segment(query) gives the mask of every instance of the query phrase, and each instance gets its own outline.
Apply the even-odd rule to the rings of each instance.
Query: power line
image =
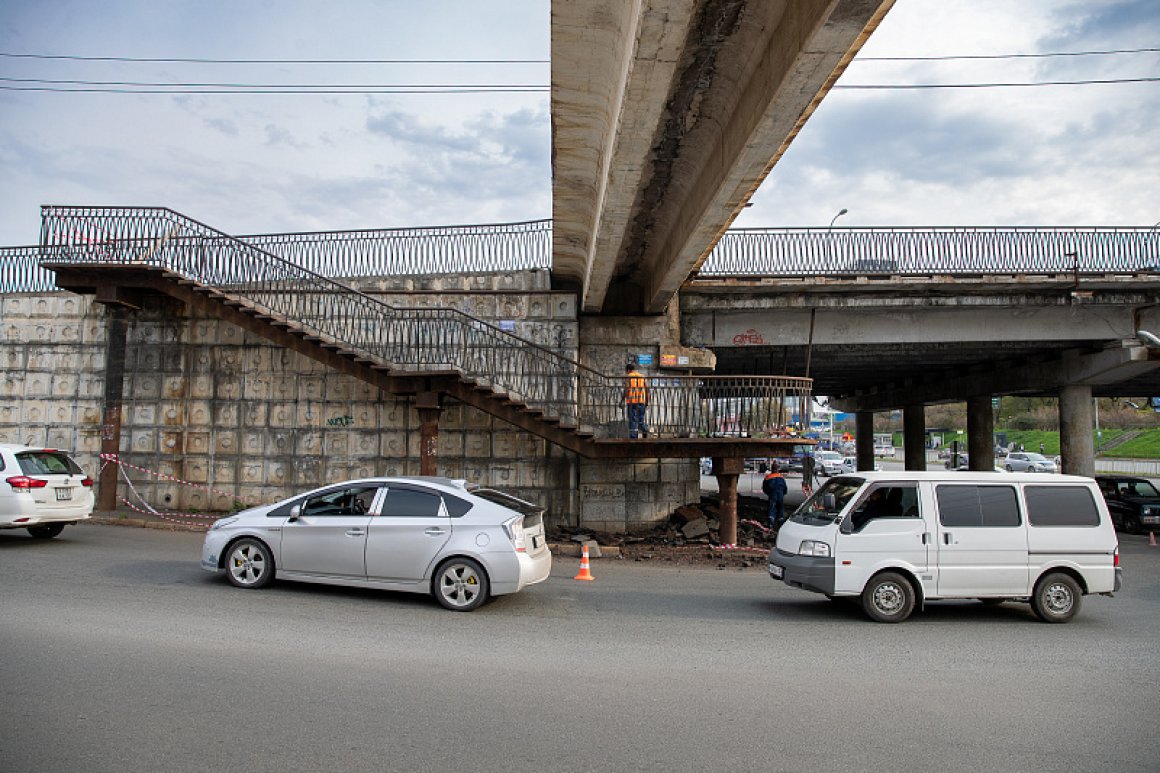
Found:
[[[142,63],[242,64],[541,64],[550,63],[550,59],[223,59],[201,58],[161,58],[32,54],[0,52],[0,57],[43,60],[96,61]]]
[[[935,84],[863,84],[835,85],[832,89],[855,90],[914,90],[937,89],[968,89],[1036,87],[1084,85],[1099,85],[1156,82],[1160,81],[1160,77],[1145,77],[1143,78],[1095,79],[1085,80],[1028,82],[959,83]]]
[[[475,89],[543,89],[549,87],[545,84],[334,84],[296,84],[292,83],[280,84],[255,83],[173,82],[101,81],[62,79],[41,79],[0,77],[0,82],[36,84],[43,85],[69,85],[180,88],[196,89],[207,88],[232,89],[287,89],[307,91],[318,89],[433,89],[452,88]]]
[[[368,89],[355,87],[348,89],[261,89],[172,89],[97,87],[84,87],[16,86],[0,85],[0,91],[77,93],[158,94],[188,95],[201,94],[286,94],[293,95],[310,94],[323,95],[346,94],[357,95],[390,94],[466,94],[489,93],[547,93],[550,87],[496,87],[478,88],[450,87],[438,89],[377,88]]]
[[[908,61],[943,61],[966,60],[995,60],[1033,58],[1100,56],[1160,52],[1160,48],[1137,48],[1132,49],[1097,50],[1089,51],[1032,53],[997,54],[989,55],[962,55],[928,56],[872,57],[856,57],[852,62],[889,61],[903,62]]]
[[[142,57],[65,55],[0,52],[0,57],[25,59],[99,62],[221,64],[545,64],[550,63],[550,59],[517,59],[495,58],[463,59],[325,59],[222,59],[198,57]],[[1160,52],[1160,48],[1145,47],[1141,48],[1056,52],[966,55],[857,57],[854,62],[890,61],[898,62],[913,61],[999,60],[1009,59],[1127,55]]]

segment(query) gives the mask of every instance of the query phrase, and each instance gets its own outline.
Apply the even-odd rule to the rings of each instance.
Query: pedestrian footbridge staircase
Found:
[[[98,302],[139,308],[145,294],[157,293],[177,299],[198,313],[217,317],[395,395],[414,396],[417,407],[438,409],[444,397],[457,400],[576,453],[589,458],[739,458],[777,453],[795,441],[778,435],[793,409],[808,405],[811,381],[803,378],[742,376],[659,376],[650,380],[649,439],[628,440],[623,407],[624,374],[603,374],[561,354],[451,308],[396,308],[339,280],[315,273],[246,239],[235,238],[166,208],[44,207],[39,266],[54,272],[58,288],[94,296]]]

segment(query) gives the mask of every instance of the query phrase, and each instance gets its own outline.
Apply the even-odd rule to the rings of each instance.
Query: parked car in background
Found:
[[[1005,470],[1009,472],[1034,472],[1053,473],[1058,472],[1058,468],[1054,461],[1041,454],[1033,452],[1010,452],[1007,456],[1004,463]]]
[[[90,518],[95,504],[93,481],[65,451],[14,444],[0,444],[0,529],[24,528],[34,537],[47,539],[58,536],[66,526]]]
[[[840,473],[844,474],[858,472],[856,456],[845,456],[842,460]],[[874,471],[881,471],[881,465],[875,460],[873,468]]]
[[[842,473],[842,465],[843,455],[834,451],[818,451],[814,453],[815,459],[815,473],[820,476],[836,475]]]
[[[1103,495],[1116,529],[1129,533],[1139,533],[1160,528],[1160,492],[1148,479],[1131,476],[1096,476],[1096,480]]]
[[[967,453],[963,452],[957,454],[949,454],[946,458],[944,465],[945,469],[950,470],[969,470],[969,457]]]
[[[327,584],[431,594],[446,608],[456,611],[472,611],[492,596],[513,593],[548,578],[552,558],[546,542],[542,508],[493,489],[436,477],[359,479],[327,486],[273,504],[252,508],[217,521],[206,534],[200,565],[211,573],[224,570],[231,585],[248,589],[265,587],[275,578]]]

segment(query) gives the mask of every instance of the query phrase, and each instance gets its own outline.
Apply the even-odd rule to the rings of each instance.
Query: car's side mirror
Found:
[[[852,519],[846,518],[842,520],[839,526],[839,533],[848,535],[853,533],[853,526]]]
[[[822,502],[824,509],[828,512],[835,511],[837,508],[835,495],[831,493],[823,494]]]
[[[294,504],[289,511],[289,515],[288,522],[296,522],[301,515],[302,507],[301,504]]]

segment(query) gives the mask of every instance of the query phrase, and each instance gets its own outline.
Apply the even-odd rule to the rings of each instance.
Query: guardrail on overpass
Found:
[[[851,275],[923,275],[1085,273],[1134,273],[1160,270],[1160,235],[1154,227],[1082,227],[1060,228],[1003,227],[775,228],[731,229],[724,234],[695,275],[701,277]]]

